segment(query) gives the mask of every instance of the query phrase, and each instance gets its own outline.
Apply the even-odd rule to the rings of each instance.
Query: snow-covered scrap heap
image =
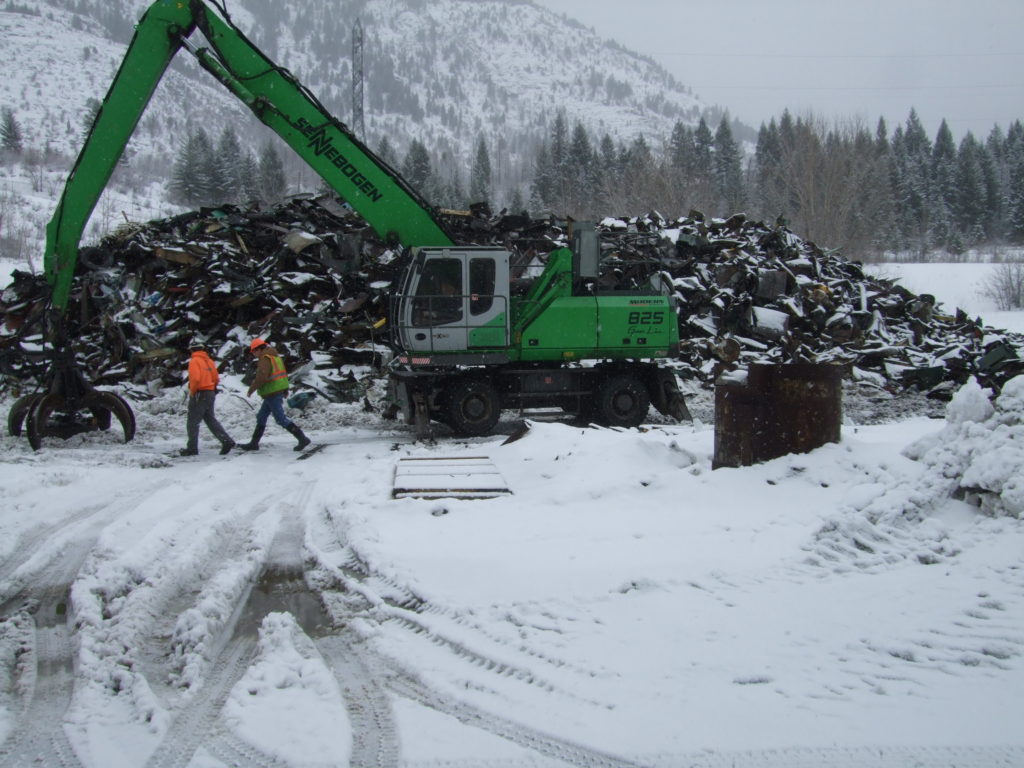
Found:
[[[614,232],[655,232],[675,243],[662,253],[680,308],[681,362],[703,382],[712,381],[724,367],[760,362],[808,362],[844,364],[854,379],[894,391],[911,385],[945,399],[972,374],[994,387],[1024,369],[1024,336],[987,327],[958,309],[948,314],[932,295],[915,295],[893,281],[869,277],[858,264],[801,239],[781,224],[771,226],[742,216],[709,220],[696,211],[671,223],[656,215],[634,221],[606,220],[602,225]]]
[[[361,392],[348,373],[353,365],[375,365],[384,359],[389,294],[396,282],[399,249],[380,240],[359,216],[330,197],[302,196],[267,210],[231,206],[202,210],[123,229],[82,252],[67,320],[79,362],[96,383],[156,387],[179,384],[189,340],[202,336],[228,369],[241,374],[251,367],[246,344],[255,335],[268,336],[286,355],[292,369],[314,370],[322,393],[344,400]],[[682,349],[676,367],[682,377],[710,386],[721,371],[754,362],[830,362],[846,365],[852,377],[893,391],[912,385],[947,394],[975,374],[989,387],[1006,380],[1024,356],[1024,338],[985,327],[959,312],[946,315],[930,296],[918,296],[889,281],[868,278],[859,266],[798,237],[781,224],[769,225],[738,215],[721,221],[694,213],[670,222],[656,213],[637,218],[607,218],[599,224],[602,243],[601,275],[593,291],[655,286],[678,295]],[[20,389],[39,384],[48,365],[43,318],[50,291],[41,277],[18,272],[0,297],[0,387]],[[567,222],[491,213],[482,205],[464,214],[445,213],[446,222],[458,242],[507,247],[517,271],[530,275],[552,250],[569,242]]]

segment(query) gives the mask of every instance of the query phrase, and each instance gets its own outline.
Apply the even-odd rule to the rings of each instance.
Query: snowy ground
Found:
[[[940,262],[918,263],[901,263],[870,264],[865,268],[869,274],[898,280],[901,284],[916,294],[929,293],[935,296],[946,312],[953,313],[959,307],[972,317],[980,316],[986,325],[1011,331],[1024,332],[1024,311],[998,311],[994,301],[983,294],[986,278],[1000,266],[994,263],[946,263]],[[1020,255],[1015,249],[1011,255]]]
[[[0,765],[133,766],[625,766],[772,766],[1024,766],[1024,523],[1024,380],[1017,379],[994,410],[977,387],[966,387],[949,408],[950,422],[919,417],[866,427],[848,414],[841,443],[745,469],[711,469],[714,429],[701,423],[619,431],[536,421],[521,439],[504,443],[518,422],[503,422],[503,435],[466,442],[443,437],[436,445],[414,444],[411,432],[350,407],[313,403],[298,419],[325,449],[296,461],[291,437],[272,425],[260,453],[219,457],[206,433],[197,459],[169,458],[183,442],[184,408],[180,392],[136,404],[140,435],[128,446],[108,432],[49,443],[33,454],[23,438],[0,437],[0,696]],[[487,501],[391,499],[396,463],[413,456],[488,456],[513,493]],[[235,439],[246,437],[253,414],[230,380],[217,405]]]

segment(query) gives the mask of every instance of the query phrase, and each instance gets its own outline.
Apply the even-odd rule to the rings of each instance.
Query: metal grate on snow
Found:
[[[394,482],[393,498],[443,498],[485,499],[512,494],[497,468],[487,456],[440,457],[402,458],[396,464]]]

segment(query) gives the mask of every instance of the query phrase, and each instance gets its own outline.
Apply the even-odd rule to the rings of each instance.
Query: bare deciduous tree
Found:
[[[999,310],[1006,311],[1024,309],[1024,262],[1005,262],[994,266],[982,282],[980,290],[981,295],[991,299],[995,302]]]

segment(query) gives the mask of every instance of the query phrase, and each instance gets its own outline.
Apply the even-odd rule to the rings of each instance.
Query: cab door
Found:
[[[509,253],[503,250],[468,252],[466,263],[466,274],[468,289],[466,310],[468,314],[468,349],[506,349],[509,343]]]
[[[505,348],[508,338],[509,253],[501,249],[447,249],[422,249],[416,257],[412,270],[403,288],[398,314],[402,346],[409,352],[433,353],[458,352],[472,349]]]

